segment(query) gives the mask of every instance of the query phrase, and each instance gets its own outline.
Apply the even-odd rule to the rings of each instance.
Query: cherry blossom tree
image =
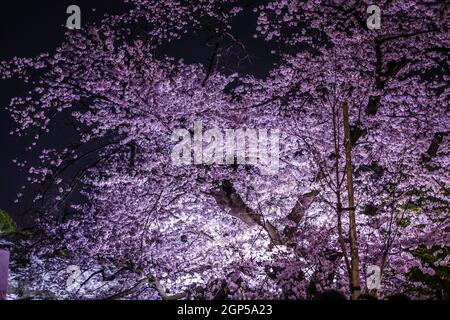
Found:
[[[31,213],[37,218],[34,232],[21,241],[17,248],[26,248],[27,264],[15,267],[18,278],[28,275],[32,290],[51,291],[56,298],[166,299],[282,298],[287,299],[311,299],[323,290],[336,289],[355,299],[366,289],[364,272],[369,264],[381,266],[382,286],[377,296],[405,290],[423,298],[425,283],[419,282],[424,276],[437,277],[440,290],[448,290],[449,199],[448,100],[448,8],[439,2],[379,1],[382,14],[381,29],[371,30],[366,25],[368,2],[360,1],[192,1],[129,0],[130,12],[104,18],[103,23],[67,33],[67,39],[53,54],[46,53],[34,58],[16,58],[0,65],[2,78],[19,77],[31,86],[29,94],[13,98],[8,109],[17,124],[16,135],[32,135],[36,141],[55,132],[54,122],[70,119],[76,142],[60,148],[42,149],[39,166],[17,161],[18,165],[29,170],[29,180],[36,190]],[[170,155],[177,141],[171,140],[172,132],[183,127],[194,134],[194,123],[200,119],[204,128],[233,129],[280,129],[280,167],[277,175],[264,175],[256,165],[235,163],[218,165],[198,163],[180,166],[173,163]],[[232,31],[236,16],[257,14],[256,36],[275,46],[276,63],[265,80],[242,72],[226,58],[246,59],[245,45]],[[210,55],[206,64],[194,64],[157,54],[160,47],[193,34],[207,34]],[[80,273],[74,280],[67,272],[69,266],[78,266]],[[84,200],[73,200],[76,193],[80,193]]]

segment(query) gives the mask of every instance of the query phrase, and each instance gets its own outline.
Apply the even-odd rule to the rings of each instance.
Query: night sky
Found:
[[[73,3],[81,7],[82,19],[82,26],[91,22],[99,22],[104,13],[118,13],[128,8],[122,1],[88,0],[77,1],[59,0],[16,0],[2,2],[0,14],[0,60],[8,60],[15,56],[24,57],[33,57],[43,52],[53,52],[57,46],[64,41],[65,24],[67,19],[66,8]],[[70,142],[71,134],[69,124],[59,123],[55,131],[48,137],[39,142],[39,148],[29,152],[24,151],[29,140],[25,137],[20,139],[8,133],[16,126],[4,108],[12,97],[24,95],[27,91],[26,85],[16,80],[0,81],[0,142],[1,146],[0,169],[0,208],[8,212],[19,224],[26,225],[29,220],[26,211],[30,204],[31,192],[26,190],[22,191],[21,186],[26,185],[26,173],[17,168],[11,159],[27,160],[30,164],[36,161],[39,150],[45,147],[61,147]],[[246,45],[246,53],[251,59],[239,66],[239,72],[252,74],[263,78],[276,60],[270,53],[272,49],[263,40],[253,38],[253,34],[256,23],[256,16],[248,9],[248,13],[237,19],[233,27],[233,35]],[[207,38],[198,35],[186,37],[162,48],[157,54],[162,56],[166,55],[178,58],[183,58],[186,62],[207,64],[211,49]],[[14,200],[18,191],[24,194],[23,200],[19,204],[15,204]]]

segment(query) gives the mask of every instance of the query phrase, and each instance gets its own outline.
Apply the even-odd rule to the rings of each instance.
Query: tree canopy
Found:
[[[36,215],[35,233],[22,241],[29,263],[15,270],[20,277],[27,275],[33,290],[50,290],[58,297],[147,299],[204,298],[231,298],[312,299],[320,290],[337,289],[348,295],[366,291],[366,271],[369,264],[381,267],[382,286],[377,295],[404,292],[422,298],[449,291],[449,124],[448,6],[440,1],[377,1],[382,13],[381,28],[373,31],[367,25],[366,1],[316,0],[243,1],[217,0],[182,1],[128,0],[129,11],[66,33],[67,40],[54,51],[31,58],[16,58],[0,64],[1,79],[20,78],[32,87],[29,93],[13,98],[7,109],[17,124],[16,135],[30,135],[37,140],[56,133],[53,122],[70,119],[77,139],[64,147],[41,149],[38,166],[17,159],[18,165],[28,170],[30,185],[37,186],[32,212]],[[195,163],[181,166],[173,163],[170,155],[177,142],[170,138],[178,128],[194,132],[194,122],[201,121],[204,129],[257,129],[280,130],[280,155],[278,172],[268,176],[256,165]],[[251,58],[232,26],[241,16],[256,18],[254,36],[271,46],[276,62],[265,78],[241,71],[239,64]],[[208,39],[204,48],[210,56],[205,64],[191,63],[159,53],[164,46],[197,35]],[[67,267],[75,265],[82,270],[76,290],[67,290]],[[73,192],[83,194],[83,200],[72,200]]]

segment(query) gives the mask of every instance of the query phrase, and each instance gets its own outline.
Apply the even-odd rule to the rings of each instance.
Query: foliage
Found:
[[[17,228],[16,224],[13,219],[9,216],[7,212],[0,210],[0,236],[4,236],[9,235],[15,232]]]

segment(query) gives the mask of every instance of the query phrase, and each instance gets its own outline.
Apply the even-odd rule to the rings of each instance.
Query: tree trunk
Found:
[[[343,106],[344,141],[346,164],[346,176],[348,201],[349,223],[349,235],[351,259],[350,287],[352,300],[357,299],[361,292],[359,269],[359,259],[357,237],[356,226],[355,211],[354,194],[352,172],[351,143],[349,119],[349,109],[346,101]]]

